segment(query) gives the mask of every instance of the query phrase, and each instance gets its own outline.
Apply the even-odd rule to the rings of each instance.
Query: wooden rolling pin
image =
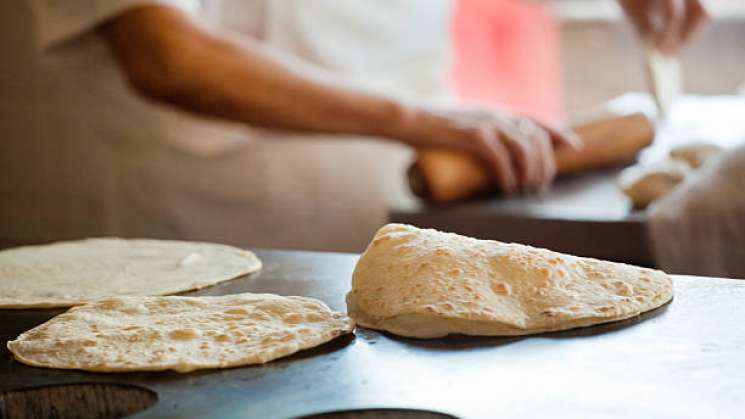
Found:
[[[589,170],[614,166],[632,161],[639,151],[650,144],[654,136],[654,124],[641,112],[629,115],[612,117],[577,126],[573,128],[583,141],[584,147],[579,151],[564,149],[557,149],[555,154],[558,176]],[[434,203],[446,203],[464,199],[495,190],[497,186],[487,168],[476,158],[466,153],[449,149],[421,149],[408,172],[409,184],[415,195]]]

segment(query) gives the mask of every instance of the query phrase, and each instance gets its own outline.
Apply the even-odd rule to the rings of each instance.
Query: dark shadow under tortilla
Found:
[[[399,336],[386,331],[379,331],[363,328],[365,335],[378,334],[397,341],[423,349],[436,350],[450,350],[469,349],[501,346],[536,337],[555,339],[562,339],[593,336],[620,331],[663,314],[672,300],[659,307],[628,319],[561,331],[540,333],[531,335],[507,336],[473,336],[457,334],[452,334],[442,338],[426,339],[412,338]]]

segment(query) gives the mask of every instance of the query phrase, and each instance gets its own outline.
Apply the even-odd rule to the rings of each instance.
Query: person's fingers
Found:
[[[645,12],[645,2],[650,0],[619,0],[620,3],[627,17],[642,37],[647,37],[652,31],[652,22],[651,24],[650,14]]]
[[[686,0],[685,11],[684,10],[685,16],[680,31],[680,39],[681,45],[685,45],[687,43],[705,27],[709,20],[709,16],[702,4],[699,0]]]
[[[643,38],[652,42],[654,46],[664,54],[675,54],[702,29],[708,20],[708,15],[705,10],[701,0],[619,0],[627,17]]]
[[[513,136],[502,132],[499,141],[507,151],[510,157],[515,175],[516,181],[516,186],[518,189],[530,182],[533,171],[533,161],[531,161],[531,157],[529,149],[520,141]]]
[[[583,141],[576,133],[568,129],[558,128],[545,123],[538,122],[539,127],[546,131],[549,134],[551,142],[555,147],[568,147],[576,151],[583,149]]]
[[[479,118],[479,115],[467,115],[475,123],[472,130],[468,130],[471,141],[467,141],[468,146],[466,150],[481,158],[488,166],[498,186],[506,193],[512,193],[518,190],[537,190],[549,184],[556,174],[556,165],[554,155],[554,146],[565,146],[577,149],[581,143],[576,134],[546,125],[527,117],[517,117],[506,114],[495,113],[490,116],[489,120]]]
[[[536,151],[532,149],[532,145],[528,137],[533,132],[526,132],[527,128],[527,124],[521,127],[518,122],[512,121],[508,124],[501,127],[501,139],[506,146],[510,153],[516,170],[519,183],[521,187],[528,185],[533,185],[539,177],[539,170]]]
[[[540,182],[538,186],[541,189],[547,187],[553,180],[556,174],[556,165],[553,150],[552,141],[550,135],[547,131],[541,129],[536,132],[536,137],[537,144],[541,157],[541,171]]]
[[[657,48],[664,54],[673,54],[677,52],[680,47],[680,43],[681,29],[683,25],[684,15],[683,2],[676,0],[659,0],[661,5],[661,10],[660,15],[661,21],[654,40]]]
[[[509,194],[514,193],[517,189],[517,179],[514,167],[509,150],[499,139],[499,132],[493,129],[488,131],[482,131],[482,135],[480,139],[480,145],[482,149],[481,157],[489,167],[498,185],[503,192]]]
[[[518,128],[522,136],[521,141],[523,145],[527,150],[530,163],[530,169],[527,180],[525,185],[526,189],[537,189],[543,184],[543,174],[545,162],[544,156],[541,150],[541,141],[548,141],[548,135],[535,121],[529,118],[520,118],[518,121]]]

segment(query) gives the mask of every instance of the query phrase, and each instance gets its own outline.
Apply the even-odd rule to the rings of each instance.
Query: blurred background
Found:
[[[637,35],[625,19],[617,2],[612,0],[557,0],[549,2],[502,0],[457,0],[453,24],[456,46],[452,82],[459,98],[467,102],[487,102],[505,106],[550,120],[561,120],[562,116],[578,117],[612,99],[629,92],[643,92],[647,90],[642,53]],[[713,21],[698,38],[680,54],[685,71],[684,90],[693,94],[719,95],[745,93],[745,2],[734,0],[716,0],[705,3]]]
[[[98,0],[62,2],[29,0],[0,3],[0,146],[0,247],[100,236],[113,236],[212,241],[249,247],[361,252],[378,227],[393,220],[482,238],[518,242],[578,255],[663,268],[676,273],[745,277],[745,146],[745,2],[738,0],[316,0]],[[659,8],[679,6],[677,19],[701,23],[689,38],[678,25],[679,46],[666,52],[659,34],[634,25],[630,10],[659,18]]]

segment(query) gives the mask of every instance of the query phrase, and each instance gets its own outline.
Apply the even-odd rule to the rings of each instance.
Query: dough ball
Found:
[[[672,159],[668,159],[653,164],[645,165],[635,165],[624,170],[619,177],[619,186],[624,193],[630,198],[635,208],[641,209],[645,208],[651,203],[674,189],[692,170],[688,163],[684,160]]]
[[[699,167],[709,160],[717,156],[723,152],[723,149],[719,146],[715,144],[700,142],[702,143],[694,143],[675,147],[670,151],[670,155],[672,158],[686,161],[691,167],[695,169]]]

